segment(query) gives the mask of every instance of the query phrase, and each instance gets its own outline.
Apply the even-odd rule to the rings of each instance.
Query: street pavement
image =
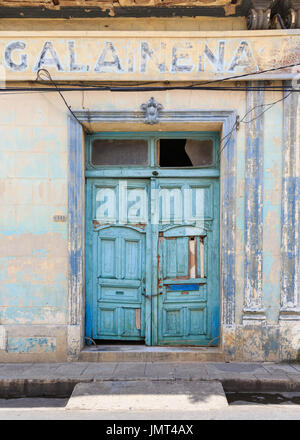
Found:
[[[217,380],[221,382],[225,390],[236,391],[241,390],[248,391],[252,390],[261,391],[300,391],[300,363],[261,363],[187,362],[174,363],[160,362],[122,362],[118,363],[108,362],[73,362],[69,363],[0,363],[0,397],[13,397],[14,388],[19,393],[16,397],[20,396],[21,391],[28,397],[33,397],[30,393],[36,386],[41,385],[45,391],[48,384],[53,390],[54,396],[62,396],[66,390],[70,395],[69,389],[73,390],[75,383],[98,381],[162,380],[175,381],[208,381]],[[6,391],[10,396],[3,396]]]
[[[193,420],[300,420],[300,405],[230,405],[226,408],[215,410],[187,411],[155,411],[151,410],[145,411],[111,411],[109,408],[107,411],[65,410],[68,399],[22,398],[24,399],[10,399],[8,400],[0,399],[0,420],[95,420],[110,421],[114,423],[119,420],[124,422],[128,421],[130,426],[130,420],[151,421],[164,420],[168,421]]]
[[[134,390],[140,388],[139,395],[144,384],[151,390],[159,388],[168,390],[171,384],[174,389],[185,389],[190,393],[195,387],[195,397],[197,386],[202,382],[207,384],[220,383],[226,392],[292,392],[300,395],[300,363],[266,363],[182,362],[178,363],[154,362],[123,362],[117,363],[73,362],[71,363],[20,363],[0,364],[0,420],[7,420],[155,420],[296,420],[300,420],[300,406],[291,403],[260,405],[243,402],[218,408],[209,406],[205,407],[198,406],[196,411],[190,406],[180,408],[164,406],[162,410],[145,407],[140,408],[127,402],[124,407],[106,408],[98,406],[98,410],[87,406],[88,410],[78,410],[76,406],[68,405],[70,397],[76,385],[83,390],[81,394],[93,394],[89,390],[98,388],[101,396],[103,386],[117,389],[125,383]],[[130,393],[135,400],[135,391]]]

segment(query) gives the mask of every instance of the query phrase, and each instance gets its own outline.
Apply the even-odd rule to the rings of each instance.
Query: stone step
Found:
[[[110,345],[112,346],[105,346],[89,347],[82,350],[78,360],[82,362],[225,362],[224,354],[217,348],[192,348],[158,347],[136,346],[126,346],[122,345],[118,346]]]
[[[76,385],[66,407],[67,410],[94,410],[111,411],[115,410],[120,411],[157,410],[162,411],[166,410],[179,411],[194,411],[226,408],[228,404],[221,382],[217,381],[161,381],[145,380],[143,381],[112,381],[85,383],[80,383]]]

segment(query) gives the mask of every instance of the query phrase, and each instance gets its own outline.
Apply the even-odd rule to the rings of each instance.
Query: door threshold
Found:
[[[116,344],[108,345],[104,345],[90,346],[86,346],[81,352],[79,356],[79,361],[90,362],[168,362],[219,362],[217,361],[224,362],[224,355],[220,348],[216,347],[177,346],[157,346],[135,345],[120,345]]]

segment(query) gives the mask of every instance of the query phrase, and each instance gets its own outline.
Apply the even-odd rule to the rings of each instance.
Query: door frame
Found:
[[[218,186],[214,181],[219,182],[220,173],[218,163],[219,133],[215,131],[186,132],[114,132],[96,133],[86,137],[86,167],[85,171],[86,183],[86,257],[86,338],[93,338],[93,330],[95,326],[95,300],[94,296],[95,282],[93,272],[93,261],[96,257],[93,250],[95,230],[90,228],[90,224],[94,209],[94,201],[92,197],[94,185],[106,182],[110,185],[117,185],[118,180],[138,181],[142,180],[147,181],[147,190],[150,202],[152,189],[158,190],[157,182],[160,181],[174,179],[193,181],[194,185],[198,181],[211,181],[214,202],[212,208],[214,212],[214,217],[219,233],[219,218],[217,218],[215,197],[217,196],[219,210],[219,195]],[[151,292],[151,301],[146,298],[145,303],[146,326],[145,331],[145,345],[158,345],[159,324],[158,297],[158,281],[157,277],[159,252],[158,246],[159,240],[159,234],[162,225],[151,224],[151,209],[149,205],[148,210],[148,222],[145,231],[133,226],[139,233],[146,233],[146,292]],[[156,144],[159,139],[186,138],[205,140],[212,139],[213,143],[213,162],[212,166],[194,167],[160,167],[156,165]],[[94,140],[109,139],[139,139],[139,138],[147,140],[148,150],[148,165],[142,166],[129,166],[125,168],[118,166],[106,166],[97,167],[92,164],[92,144]],[[216,337],[215,332],[213,332],[214,344]],[[154,172],[158,172],[158,176],[154,177]],[[218,316],[214,316],[218,323]],[[95,255],[92,260],[91,254]]]
[[[68,215],[69,271],[68,296],[67,347],[67,356],[69,360],[77,359],[85,344],[85,210],[85,142],[82,124],[87,123],[92,130],[95,126],[95,131],[99,131],[99,127],[107,128],[112,123],[123,123],[126,131],[130,122],[143,128],[146,124],[142,113],[138,110],[136,112],[132,111],[75,111],[76,120],[72,115],[68,115]],[[160,127],[163,131],[164,124],[191,123],[205,125],[209,130],[210,124],[215,129],[219,127],[220,136],[224,141],[220,146],[221,150],[226,142],[226,147],[222,152],[220,159],[220,294],[220,341],[219,346],[222,350],[223,343],[223,329],[233,327],[235,320],[235,296],[236,292],[235,271],[235,252],[236,234],[235,227],[236,167],[237,154],[236,141],[236,132],[233,128],[236,122],[236,111],[232,110],[190,110],[186,111],[162,111],[160,122]]]

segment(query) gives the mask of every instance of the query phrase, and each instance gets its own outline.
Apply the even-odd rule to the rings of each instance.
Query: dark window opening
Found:
[[[194,167],[209,166],[213,165],[213,140],[181,139],[160,139],[159,158],[159,165],[162,167]]]

